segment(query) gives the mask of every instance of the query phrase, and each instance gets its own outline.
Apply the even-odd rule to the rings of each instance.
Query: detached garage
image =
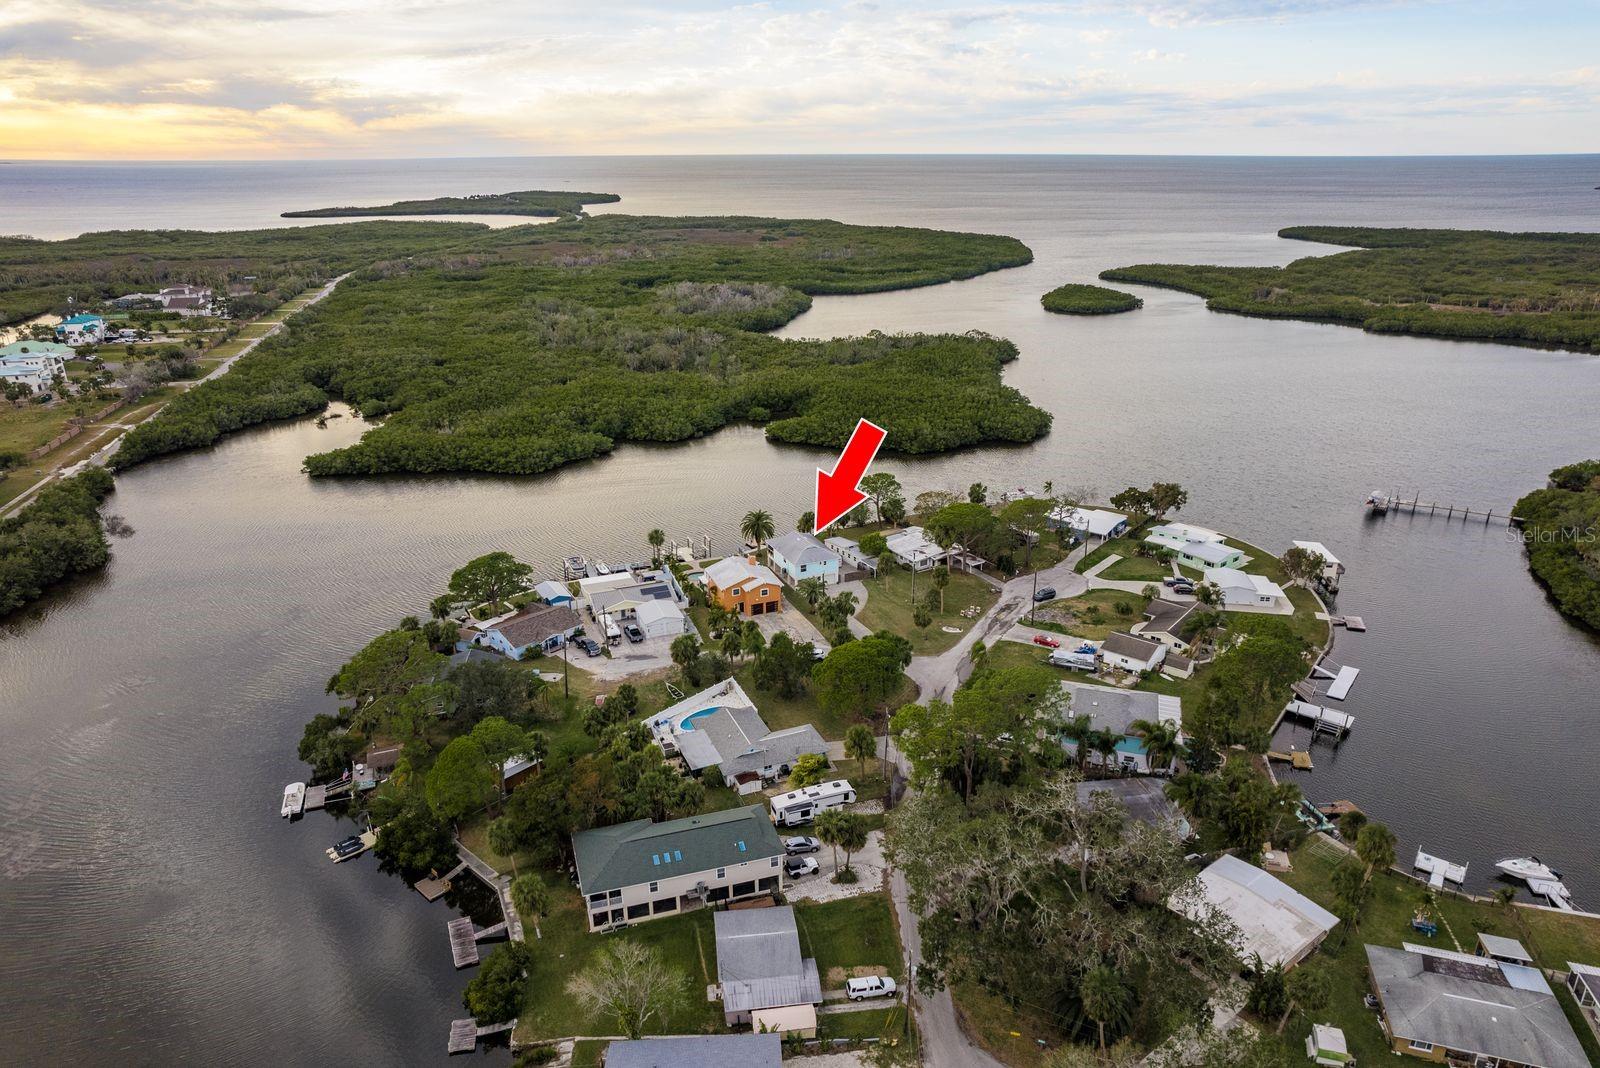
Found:
[[[635,612],[634,621],[648,638],[664,637],[669,638],[688,632],[689,622],[682,610],[674,602],[663,600],[649,600],[640,603]]]

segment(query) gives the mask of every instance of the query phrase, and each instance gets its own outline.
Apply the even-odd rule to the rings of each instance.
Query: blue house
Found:
[[[541,600],[548,604],[556,605],[569,604],[575,599],[564,583],[551,580],[545,580],[536,584],[535,592]]]
[[[839,582],[840,556],[812,535],[793,531],[777,537],[768,543],[772,568],[792,586],[807,578],[821,578],[827,585]]]

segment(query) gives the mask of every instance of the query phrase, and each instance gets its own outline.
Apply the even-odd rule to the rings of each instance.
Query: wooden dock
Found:
[[[470,918],[460,918],[449,921],[448,928],[451,950],[455,968],[460,969],[478,964],[479,960],[474,924]]]
[[[450,889],[455,876],[467,867],[466,861],[462,861],[454,868],[442,876],[421,878],[414,884],[414,888],[429,902],[436,900]]]
[[[1459,516],[1464,522],[1481,517],[1486,527],[1495,519],[1503,520],[1508,526],[1521,526],[1524,518],[1510,513],[1497,513],[1492,510],[1478,510],[1435,501],[1426,506],[1426,515],[1437,516],[1440,509],[1445,509],[1445,514],[1442,518],[1453,519]],[[1408,512],[1415,515],[1424,514],[1420,501],[1420,494],[1415,494],[1409,501],[1400,496],[1374,493],[1365,502],[1370,514],[1385,515],[1391,510]]]
[[[462,1053],[472,1052],[481,1038],[500,1033],[513,1031],[517,1023],[516,1019],[502,1023],[480,1026],[471,1018],[451,1020],[448,1044],[448,1053],[452,1055]]]

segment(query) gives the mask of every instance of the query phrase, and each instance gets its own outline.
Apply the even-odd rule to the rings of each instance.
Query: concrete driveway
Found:
[[[811,855],[818,861],[820,872],[791,882],[785,892],[789,900],[832,901],[877,892],[883,888],[886,865],[883,849],[883,831],[876,830],[869,833],[866,845],[851,856],[851,866],[859,877],[855,883],[837,884],[831,881],[837,869],[831,847],[824,845],[820,852]],[[842,850],[839,855],[842,863],[843,857]]]
[[[649,638],[637,644],[626,641],[610,647],[611,657],[589,657],[575,646],[569,653],[573,664],[580,666],[598,679],[610,681],[624,680],[631,676],[673,667],[670,652],[672,638]]]

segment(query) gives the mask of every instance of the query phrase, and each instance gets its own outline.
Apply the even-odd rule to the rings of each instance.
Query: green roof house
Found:
[[[762,804],[657,823],[641,820],[579,832],[572,837],[580,888],[588,906],[589,930],[598,931],[720,902],[734,901],[782,890],[784,848]]]

